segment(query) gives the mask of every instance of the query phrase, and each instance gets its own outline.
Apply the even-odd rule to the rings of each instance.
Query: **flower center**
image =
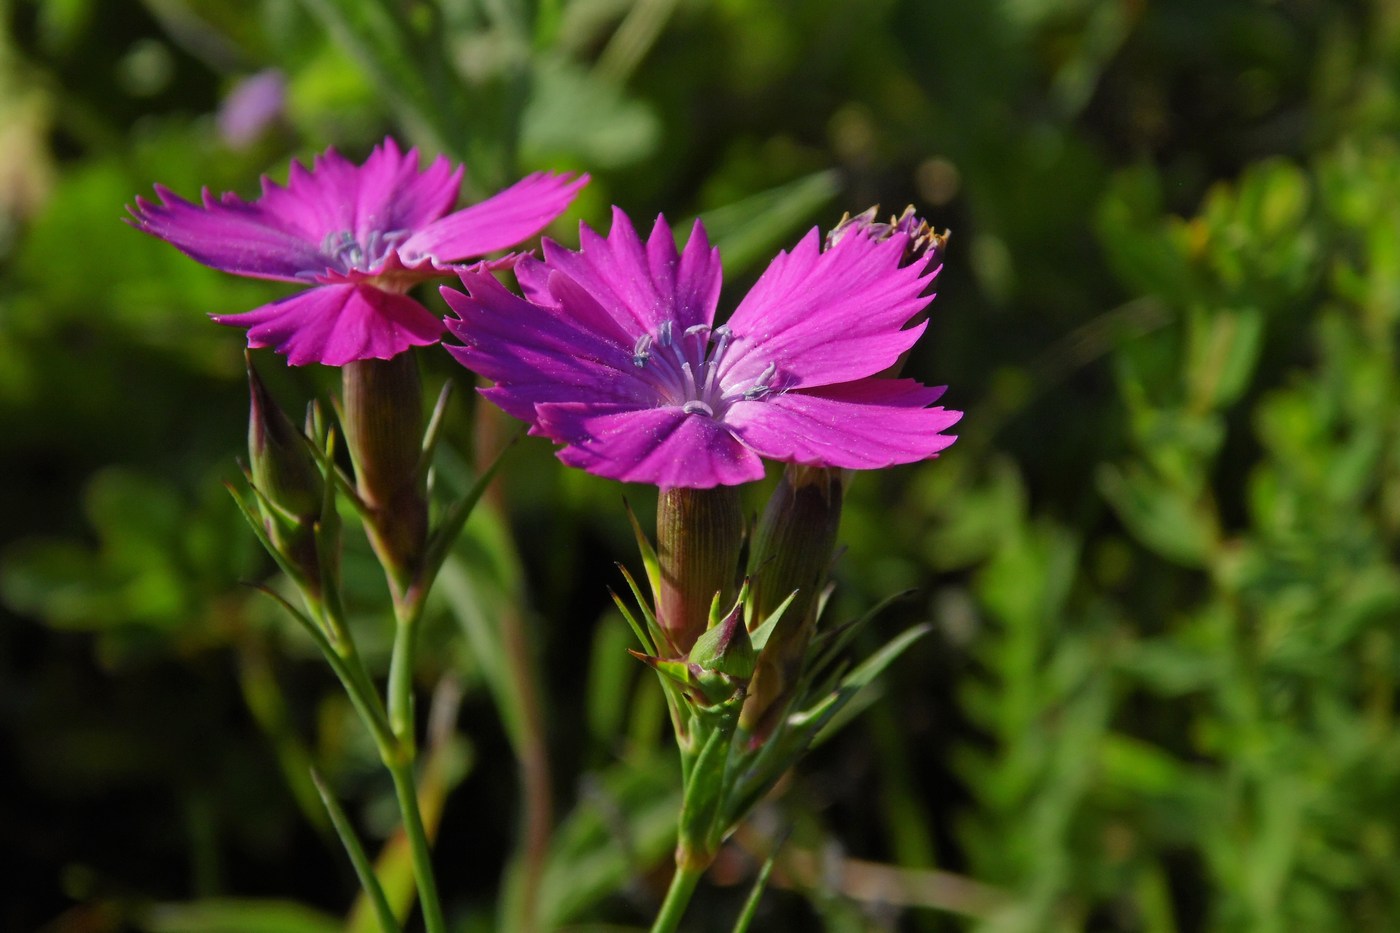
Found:
[[[377,230],[371,232],[363,243],[357,239],[352,231],[344,230],[328,234],[323,243],[321,252],[329,267],[343,273],[358,271],[372,272],[381,267],[396,248],[410,235],[410,231],[398,230],[385,232]]]
[[[665,321],[655,335],[646,332],[636,339],[631,362],[655,388],[664,404],[680,406],[686,413],[722,418],[731,406],[740,400],[764,400],[773,390],[773,381],[777,371],[776,364],[769,363],[755,379],[735,379],[725,365],[725,357],[733,336],[727,324],[712,328],[703,324],[691,326],[678,336],[674,334],[673,322]]]

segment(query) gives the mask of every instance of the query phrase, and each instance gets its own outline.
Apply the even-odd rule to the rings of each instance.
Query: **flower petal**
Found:
[[[260,278],[296,281],[307,271],[325,267],[317,243],[313,244],[279,218],[265,213],[259,205],[247,203],[231,195],[216,201],[207,189],[203,192],[203,205],[193,204],[158,184],[154,189],[162,202],[158,204],[137,196],[135,208],[129,208],[135,228],[167,241],[198,262],[234,274]]]
[[[463,342],[463,346],[447,346],[448,351],[464,365],[498,384],[482,393],[513,416],[534,423],[536,403],[570,400],[604,404],[623,403],[635,407],[651,407],[655,391],[639,379],[632,361],[632,347],[591,331],[585,324],[551,309],[532,304],[509,292],[490,274],[463,272],[462,281],[470,295],[445,287],[440,290],[457,317],[445,320],[448,330]]]
[[[382,233],[419,230],[439,219],[454,207],[459,196],[464,169],[460,166],[454,168],[446,156],[438,156],[426,170],[419,172],[419,155],[416,148],[401,156],[394,140],[387,137],[383,144],[374,150],[359,171],[354,232],[361,241],[377,230]]]
[[[567,174],[535,173],[487,199],[441,218],[414,233],[399,248],[407,261],[428,255],[440,261],[452,261],[479,256],[515,245],[537,234],[567,208],[577,193],[588,181],[588,175],[575,177]]]
[[[247,327],[250,347],[270,346],[287,355],[291,366],[315,362],[334,367],[362,359],[388,359],[413,346],[437,343],[443,331],[443,322],[417,302],[405,296],[364,285],[346,284],[315,287],[246,313],[212,316],[217,323]]]
[[[923,460],[952,444],[956,437],[940,433],[961,419],[962,412],[927,406],[941,397],[946,387],[926,387],[913,380],[871,378],[842,385],[774,395],[763,401],[738,402],[726,413],[725,422],[744,443],[765,457],[807,465],[861,469],[877,468]]]
[[[640,409],[606,408],[580,402],[540,404],[537,408],[537,428],[531,433],[542,434],[566,446],[557,453],[560,461],[598,475],[628,482],[650,483],[661,487],[710,488],[717,485],[737,485],[764,477],[763,462],[720,423],[704,415],[686,414],[676,407]]]
[[[702,225],[697,220],[683,253],[678,254],[672,232],[662,216],[657,218],[647,242],[643,244],[627,216],[618,208],[614,208],[612,228],[605,239],[587,226],[580,224],[580,251],[570,251],[547,239],[544,243],[545,266],[571,278],[607,310],[632,339],[647,333],[655,334],[663,321],[671,321],[678,332],[698,324],[712,325],[721,285],[721,269],[717,250],[711,247]]]
[[[514,269],[516,278],[527,300],[536,305],[552,309],[558,315],[568,317],[584,329],[613,340],[625,347],[634,346],[638,335],[625,314],[623,321],[597,301],[594,296],[567,275],[552,268],[529,255],[521,256]]]
[[[806,388],[841,383],[870,376],[891,366],[920,336],[924,326],[904,327],[932,298],[924,294],[930,276],[924,274],[926,260],[900,267],[907,239],[901,234],[879,242],[863,233],[852,233],[824,251],[815,228],[791,253],[779,253],[727,322],[736,335],[728,354],[726,371],[730,379],[750,378],[773,362],[786,386]]]
[[[285,188],[264,178],[262,195],[254,205],[270,215],[282,217],[319,250],[328,236],[348,232],[362,243],[372,234],[418,229],[438,219],[454,205],[459,194],[463,169],[453,168],[448,158],[439,156],[426,171],[419,172],[419,156],[416,148],[402,154],[393,138],[388,138],[373,150],[362,166],[355,166],[332,148],[316,158],[310,171],[294,160]]]
[[[417,149],[402,153],[392,138],[388,138],[358,167],[331,149],[317,157],[311,170],[293,161],[285,188],[263,177],[261,197],[250,203],[229,192],[216,200],[206,189],[201,207],[156,186],[163,203],[157,206],[139,197],[132,213],[138,228],[167,240],[198,261],[234,274],[289,280],[307,280],[337,263],[324,250],[329,237],[345,234],[364,244],[376,236],[428,226],[453,206],[459,194],[462,171],[441,156],[425,171],[419,172]]]

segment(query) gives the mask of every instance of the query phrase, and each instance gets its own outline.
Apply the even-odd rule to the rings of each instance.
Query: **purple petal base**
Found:
[[[317,363],[339,367],[355,360],[390,358],[411,347],[438,343],[444,330],[443,322],[419,303],[403,295],[366,285],[340,284],[313,288],[242,314],[210,316],[218,323],[248,328],[249,347],[272,347],[287,356],[290,365]]]
[[[710,488],[719,485],[736,485],[761,479],[765,471],[761,460],[721,424],[708,417],[686,414],[676,407],[641,409],[616,408],[610,412],[595,404],[567,402],[536,405],[537,422],[531,431],[567,445],[556,454],[563,463],[624,482],[650,483],[661,487]]]

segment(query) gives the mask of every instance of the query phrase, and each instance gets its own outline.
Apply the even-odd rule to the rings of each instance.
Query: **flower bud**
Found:
[[[710,608],[717,598],[719,606],[731,605],[736,595],[743,535],[743,518],[738,492],[734,487],[720,486],[709,489],[665,488],[659,492],[657,522],[657,553],[661,583],[657,609],[658,620],[678,657],[687,655],[701,634],[709,628]]]
[[[759,655],[740,723],[743,728],[761,737],[770,733],[784,712],[801,669],[816,620],[819,599],[834,552],[844,492],[845,474],[840,470],[789,464],[769,501],[755,534],[751,554],[751,625],[761,625],[790,595],[794,598],[780,618]]]
[[[401,579],[417,570],[427,537],[428,507],[424,478],[420,472],[424,426],[420,381],[416,360],[411,350],[387,360],[370,359],[351,362],[342,367],[343,425],[355,470],[357,493],[371,514],[367,526],[372,543],[381,561]]]
[[[248,444],[251,481],[260,494],[259,503],[268,537],[285,558],[304,575],[306,585],[317,588],[320,582],[314,526],[321,512],[324,490],[322,475],[305,439],[270,394],[249,359],[247,363],[250,397]]]

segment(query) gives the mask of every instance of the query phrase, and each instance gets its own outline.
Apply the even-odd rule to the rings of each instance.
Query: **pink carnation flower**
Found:
[[[693,489],[744,483],[764,476],[763,458],[816,466],[863,469],[916,461],[933,456],[956,439],[944,433],[962,414],[931,405],[945,392],[908,379],[873,378],[915,343],[927,324],[905,325],[928,304],[929,256],[904,265],[908,235],[899,231],[880,239],[854,229],[825,251],[815,229],[790,253],[780,253],[724,325],[714,326],[722,275],[719,259],[698,220],[683,252],[678,253],[670,229],[661,217],[644,244],[623,212],[617,209],[607,238],[582,225],[577,253],[545,239],[543,263],[527,256],[515,268],[526,298],[517,297],[479,269],[460,274],[468,294],[442,288],[457,319],[448,318],[447,328],[464,343],[446,348],[463,364],[495,382],[483,395],[564,447],[557,454],[567,464],[619,480]]]
[[[463,260],[510,247],[538,233],[566,208],[587,178],[538,172],[480,203],[455,211],[464,170],[441,156],[421,172],[416,148],[403,154],[393,139],[387,139],[358,167],[330,148],[307,169],[294,160],[285,188],[263,178],[261,197],[247,202],[228,192],[217,199],[204,189],[201,204],[190,203],[157,184],[158,204],[137,197],[131,224],[166,241],[203,264],[237,275],[306,283],[312,288],[245,313],[211,316],[219,323],[247,327],[249,347],[273,346],[295,366],[313,362],[336,366],[363,359],[388,359],[410,347],[437,343],[443,334],[442,320],[405,294],[416,282],[460,271]]]

